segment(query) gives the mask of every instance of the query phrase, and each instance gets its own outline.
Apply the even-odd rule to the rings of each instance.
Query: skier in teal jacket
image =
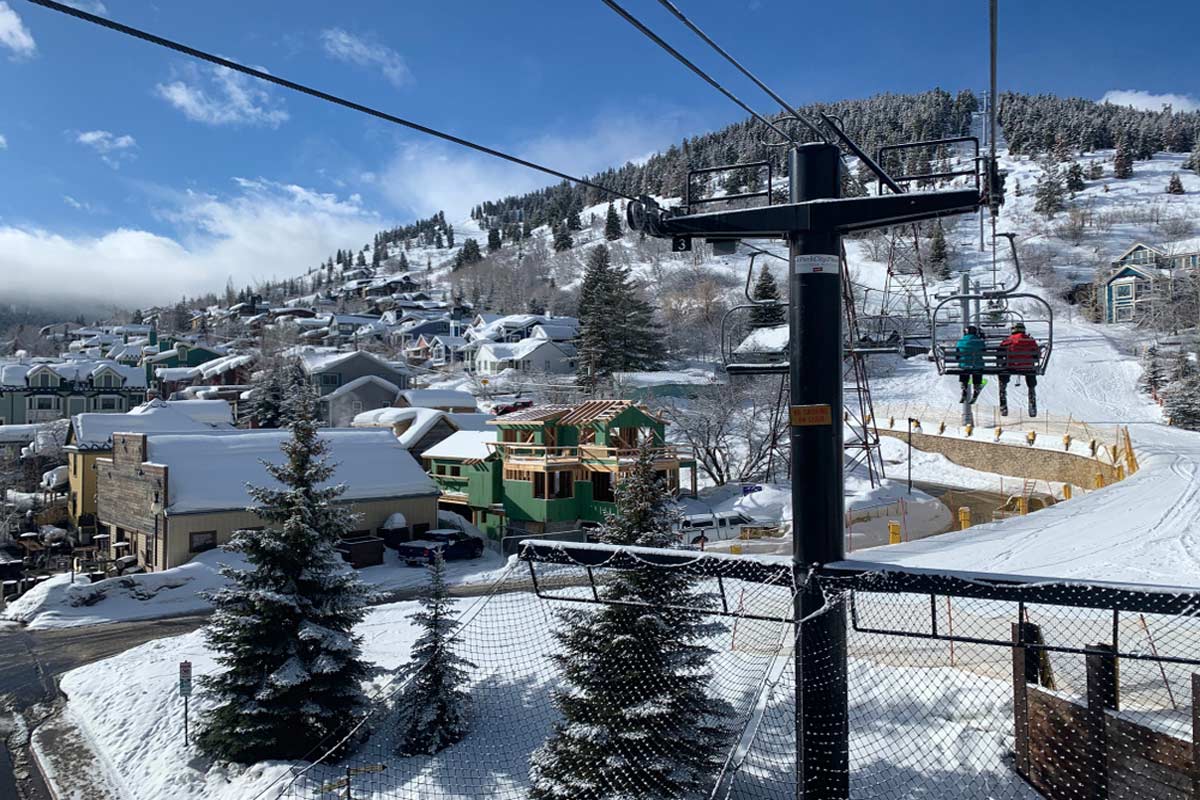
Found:
[[[966,328],[964,334],[956,343],[957,364],[962,371],[959,376],[962,389],[961,403],[975,403],[982,390],[984,359],[986,342],[976,326],[971,325]],[[969,393],[969,384],[973,384],[973,392]]]

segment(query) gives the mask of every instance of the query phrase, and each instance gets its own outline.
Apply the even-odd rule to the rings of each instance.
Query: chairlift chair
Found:
[[[979,374],[992,375],[1021,374],[1044,375],[1048,365],[1053,347],[1053,312],[1049,303],[1039,295],[1015,291],[1021,284],[1021,273],[1013,234],[1000,234],[1009,240],[1017,273],[1017,280],[1013,287],[966,294],[954,294],[941,299],[933,311],[931,329],[931,349],[939,374],[946,375]],[[985,335],[986,344],[982,354],[973,354],[973,360],[982,355],[982,368],[973,365],[969,370],[960,365],[956,343],[963,330],[976,322],[962,319],[960,309],[963,302],[990,303],[991,309],[981,313],[980,327],[1006,330],[1018,322],[1024,324],[1039,346],[1037,359],[1031,367],[1015,369],[1008,362],[1007,355],[993,335],[991,342]],[[1037,312],[1023,313],[1011,307],[1015,299],[1036,306]],[[982,319],[984,313],[992,316],[992,320],[985,323]]]
[[[789,370],[789,356],[787,344],[787,325],[755,328],[735,346],[732,340],[731,322],[744,312],[751,312],[757,307],[776,306],[786,309],[788,305],[779,301],[764,301],[754,299],[750,292],[750,281],[754,271],[754,261],[761,253],[755,253],[750,256],[744,292],[748,302],[731,307],[722,317],[721,330],[722,359],[726,373],[732,376],[767,375],[778,375],[787,374]],[[779,348],[766,347],[765,338],[771,338],[777,327],[784,330],[784,340]]]

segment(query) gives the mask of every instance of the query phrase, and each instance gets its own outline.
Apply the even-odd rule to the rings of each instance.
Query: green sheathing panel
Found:
[[[575,492],[577,504],[578,516],[580,520],[600,523],[604,522],[606,513],[615,513],[616,508],[615,503],[593,500],[593,486],[590,479],[575,482]]]
[[[500,502],[502,493],[500,463],[495,459],[480,463],[467,464],[458,459],[429,459],[429,475],[444,492],[467,493],[469,505],[476,508],[484,508]],[[458,467],[461,475],[438,474],[438,466],[444,467],[447,471],[452,467]]]
[[[532,481],[504,480],[504,506],[507,516],[512,520],[551,522],[574,520],[578,518],[577,507],[577,498],[571,498],[547,500],[534,497]]]

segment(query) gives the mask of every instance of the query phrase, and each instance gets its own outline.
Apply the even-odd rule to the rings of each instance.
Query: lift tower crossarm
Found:
[[[658,237],[757,238],[781,238],[818,231],[840,234],[925,220],[974,211],[980,206],[980,195],[974,188],[948,191],[910,192],[902,194],[855,198],[823,199],[776,205],[671,216],[654,207],[646,207],[647,200],[638,200],[644,207],[637,211],[631,208],[628,215],[632,227]]]

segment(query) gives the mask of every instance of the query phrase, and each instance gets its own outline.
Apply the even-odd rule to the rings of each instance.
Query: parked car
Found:
[[[755,525],[755,520],[741,512],[713,512],[715,513],[685,515],[680,517],[676,527],[682,544],[703,546],[709,542],[735,539],[739,537],[744,526]]]
[[[440,551],[445,560],[480,558],[484,550],[484,541],[477,537],[471,536],[459,530],[446,528],[429,530],[419,539],[401,543],[396,548],[401,559],[411,566],[431,563],[436,552]]]
[[[532,407],[534,403],[532,399],[519,399],[497,402],[492,408],[492,413],[497,416],[501,416],[516,411]]]

